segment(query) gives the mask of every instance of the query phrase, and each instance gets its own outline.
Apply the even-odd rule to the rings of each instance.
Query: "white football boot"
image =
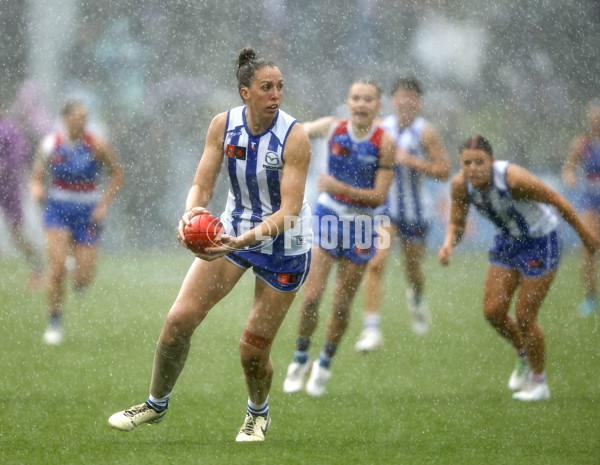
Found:
[[[52,345],[56,346],[62,344],[64,337],[62,326],[58,325],[48,325],[43,335],[43,342],[48,345]]]
[[[529,378],[530,368],[528,362],[525,360],[518,359],[516,363],[515,367],[509,379],[508,384],[508,388],[513,391],[519,391],[524,388]]]
[[[245,442],[264,441],[268,429],[271,423],[271,418],[269,414],[265,416],[252,414],[247,412],[245,420],[236,438],[236,442]]]
[[[129,432],[141,424],[146,423],[150,425],[160,422],[166,414],[166,409],[160,412],[157,411],[151,408],[147,402],[132,407],[129,409],[113,414],[108,421],[111,427],[123,431]]]
[[[326,390],[326,382],[330,379],[331,375],[330,369],[320,366],[319,360],[313,361],[311,373],[305,389],[307,393],[311,396],[316,397],[320,397],[325,394]]]
[[[513,394],[512,399],[526,402],[529,401],[533,401],[548,400],[550,397],[550,393],[549,388],[546,381],[540,382],[535,382],[529,379],[523,388],[523,389]]]
[[[365,328],[361,333],[358,340],[355,345],[355,350],[358,352],[365,352],[372,351],[377,349],[383,345],[383,340],[381,331],[377,328]]]
[[[304,380],[310,369],[311,365],[310,360],[306,360],[308,361],[303,364],[296,362],[291,363],[288,368],[287,373],[286,379],[284,380],[283,389],[285,393],[291,394],[296,393],[302,391],[304,384]]]
[[[428,332],[430,319],[429,312],[423,298],[418,305],[415,300],[415,295],[413,290],[409,288],[406,291],[407,307],[412,316],[412,328],[414,333],[418,335],[423,335]]]

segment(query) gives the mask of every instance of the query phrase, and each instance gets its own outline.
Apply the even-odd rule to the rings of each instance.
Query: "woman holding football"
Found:
[[[46,277],[46,288],[49,322],[43,337],[44,342],[51,345],[58,345],[63,341],[62,313],[67,256],[72,251],[75,261],[73,279],[76,292],[83,292],[93,279],[95,270],[100,232],[109,208],[123,182],[124,176],[120,162],[113,148],[104,140],[86,129],[88,113],[84,105],[75,101],[67,101],[61,111],[64,129],[47,135],[40,144],[33,167],[30,185],[31,197],[39,203],[45,202],[44,221],[48,266]],[[106,188],[102,190],[97,186],[101,167],[105,168],[110,178]]]
[[[205,148],[186,202],[186,208],[178,227],[178,238],[185,247],[192,248],[198,258],[194,261],[168,314],[156,348],[149,397],[145,403],[115,414],[109,420],[110,426],[127,432],[142,423],[158,423],[165,415],[170,395],[187,357],[193,332],[215,305],[231,291],[247,269],[252,268],[256,277],[254,301],[238,346],[248,394],[247,414],[235,441],[262,441],[270,424],[268,399],[273,373],[271,346],[298,289],[306,279],[310,263],[312,238],[310,208],[303,197],[310,158],[310,142],[305,130],[295,119],[280,109],[283,93],[282,73],[274,63],[258,57],[252,47],[240,50],[237,62],[238,89],[244,104],[214,117],[208,129]],[[226,208],[220,219],[228,233],[221,237],[220,245],[203,249],[193,248],[185,238],[185,229],[192,217],[207,212],[206,205],[210,202],[223,159],[226,164],[231,184]]]
[[[394,139],[373,121],[381,108],[379,86],[371,79],[352,83],[348,93],[347,104],[351,117],[347,121],[328,117],[304,124],[310,136],[329,136],[327,173],[321,174],[318,180],[318,188],[321,192],[315,210],[315,246],[313,250],[313,265],[308,276],[299,313],[298,332],[293,362],[289,366],[283,388],[286,393],[296,393],[304,388],[309,395],[318,397],[325,394],[327,382],[331,375],[330,365],[350,320],[351,303],[360,284],[368,262],[375,255],[378,236],[374,222],[375,208],[384,202],[393,178],[396,149]],[[309,349],[312,336],[317,326],[319,306],[326,288],[328,277],[337,263],[337,270],[332,309],[328,321],[325,341],[318,359],[310,364]],[[310,371],[305,387],[304,380]]]
[[[516,350],[518,357],[516,365],[507,385],[514,393],[512,398],[522,401],[535,401],[548,399],[550,394],[544,369],[546,356],[544,334],[538,322],[539,310],[555,276],[561,255],[561,242],[558,231],[559,217],[551,206],[571,225],[581,239],[585,248],[592,254],[600,247],[599,239],[588,229],[567,200],[528,171],[506,161],[497,160],[493,157],[491,144],[480,135],[465,140],[460,150],[461,171],[452,179],[450,220],[443,245],[438,254],[440,264],[447,266],[455,247],[462,239],[470,204],[474,205],[477,210],[494,224],[498,232],[489,253],[489,262],[484,291],[484,315],[500,335],[506,338]],[[516,294],[516,319],[508,314],[512,298]]]

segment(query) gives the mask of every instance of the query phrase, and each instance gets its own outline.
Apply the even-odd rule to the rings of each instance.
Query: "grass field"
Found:
[[[40,340],[46,322],[43,295],[22,292],[28,271],[20,259],[0,260],[0,464],[12,464],[528,464],[600,464],[600,334],[597,317],[579,318],[575,308],[580,296],[577,255],[567,254],[540,316],[547,338],[548,359],[547,370],[552,397],[548,402],[523,404],[513,401],[505,385],[514,363],[513,351],[484,321],[481,310],[482,286],[486,264],[484,253],[472,254],[459,250],[450,269],[439,268],[432,255],[427,263],[429,305],[435,318],[431,332],[420,338],[412,334],[404,297],[405,286],[397,263],[390,266],[384,315],[385,346],[374,354],[358,355],[352,349],[361,327],[359,312],[361,296],[355,305],[354,319],[335,360],[327,397],[315,400],[305,395],[287,396],[282,391],[283,377],[293,354],[298,298],[272,349],[276,371],[270,401],[273,422],[265,443],[238,444],[233,441],[244,417],[247,396],[236,350],[252,296],[253,279],[250,273],[195,333],[187,365],[178,383],[166,419],[159,425],[122,433],[108,427],[107,418],[114,412],[146,400],[154,347],[166,314],[192,258],[188,254],[158,255],[102,255],[97,280],[84,299],[78,299],[69,291],[66,313],[66,342],[60,347],[45,347]],[[316,358],[324,335],[321,324],[310,353]],[[326,300],[322,315],[330,310]]]

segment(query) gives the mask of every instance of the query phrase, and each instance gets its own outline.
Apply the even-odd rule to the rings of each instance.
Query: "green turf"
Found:
[[[113,412],[146,400],[154,346],[165,316],[191,260],[189,255],[102,255],[96,282],[82,300],[69,291],[66,312],[66,342],[60,347],[46,347],[40,342],[46,319],[43,296],[22,291],[28,272],[20,259],[0,260],[0,463],[8,464],[345,464],[600,464],[600,334],[597,317],[578,318],[575,307],[580,298],[577,255],[567,254],[540,316],[547,338],[548,357],[547,372],[553,399],[544,403],[524,404],[513,402],[505,385],[515,360],[511,349],[484,321],[480,307],[486,262],[484,253],[471,255],[459,249],[449,270],[439,267],[432,256],[427,261],[428,302],[434,316],[434,328],[424,337],[413,336],[405,307],[404,282],[397,262],[389,268],[384,316],[385,346],[375,354],[359,355],[352,350],[360,329],[358,298],[349,330],[334,362],[328,395],[320,399],[284,395],[281,386],[293,350],[298,299],[295,303],[272,350],[276,371],[270,402],[273,423],[265,444],[235,444],[234,439],[245,413],[246,395],[236,348],[252,296],[253,279],[249,273],[227,299],[213,311],[194,336],[190,359],[176,387],[167,417],[161,424],[124,433],[110,429],[106,420]],[[320,325],[311,352],[316,357],[322,342],[324,327]],[[325,300],[322,315],[329,311],[329,299]]]

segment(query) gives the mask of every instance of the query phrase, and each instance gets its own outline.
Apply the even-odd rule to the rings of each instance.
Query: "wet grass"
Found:
[[[433,256],[427,262],[429,304],[434,318],[432,330],[424,337],[413,336],[404,303],[404,283],[398,263],[390,265],[384,316],[385,346],[369,355],[357,355],[352,348],[360,330],[360,297],[356,302],[353,320],[334,363],[328,395],[321,399],[284,395],[280,387],[293,351],[298,299],[295,303],[272,350],[276,371],[270,402],[273,423],[265,444],[235,444],[234,439],[244,415],[246,395],[236,348],[252,297],[253,280],[250,273],[195,333],[188,363],[179,381],[165,422],[124,434],[111,429],[106,421],[110,414],[146,399],[154,347],[165,317],[192,258],[186,254],[103,254],[96,283],[82,300],[69,293],[66,309],[66,342],[60,347],[46,347],[40,342],[45,323],[43,295],[23,292],[28,271],[19,259],[0,260],[0,464],[112,464],[116,463],[207,464],[237,463],[266,464],[597,464],[600,460],[600,335],[597,318],[580,319],[575,310],[580,297],[577,255],[567,254],[540,317],[547,336],[548,358],[547,371],[553,398],[547,403],[522,404],[513,402],[505,385],[514,362],[512,350],[488,327],[481,314],[481,296],[486,263],[484,253],[472,254],[460,251],[449,269],[438,268]],[[310,353],[317,357],[325,328],[321,324]],[[326,300],[322,313],[324,319],[330,303]]]

